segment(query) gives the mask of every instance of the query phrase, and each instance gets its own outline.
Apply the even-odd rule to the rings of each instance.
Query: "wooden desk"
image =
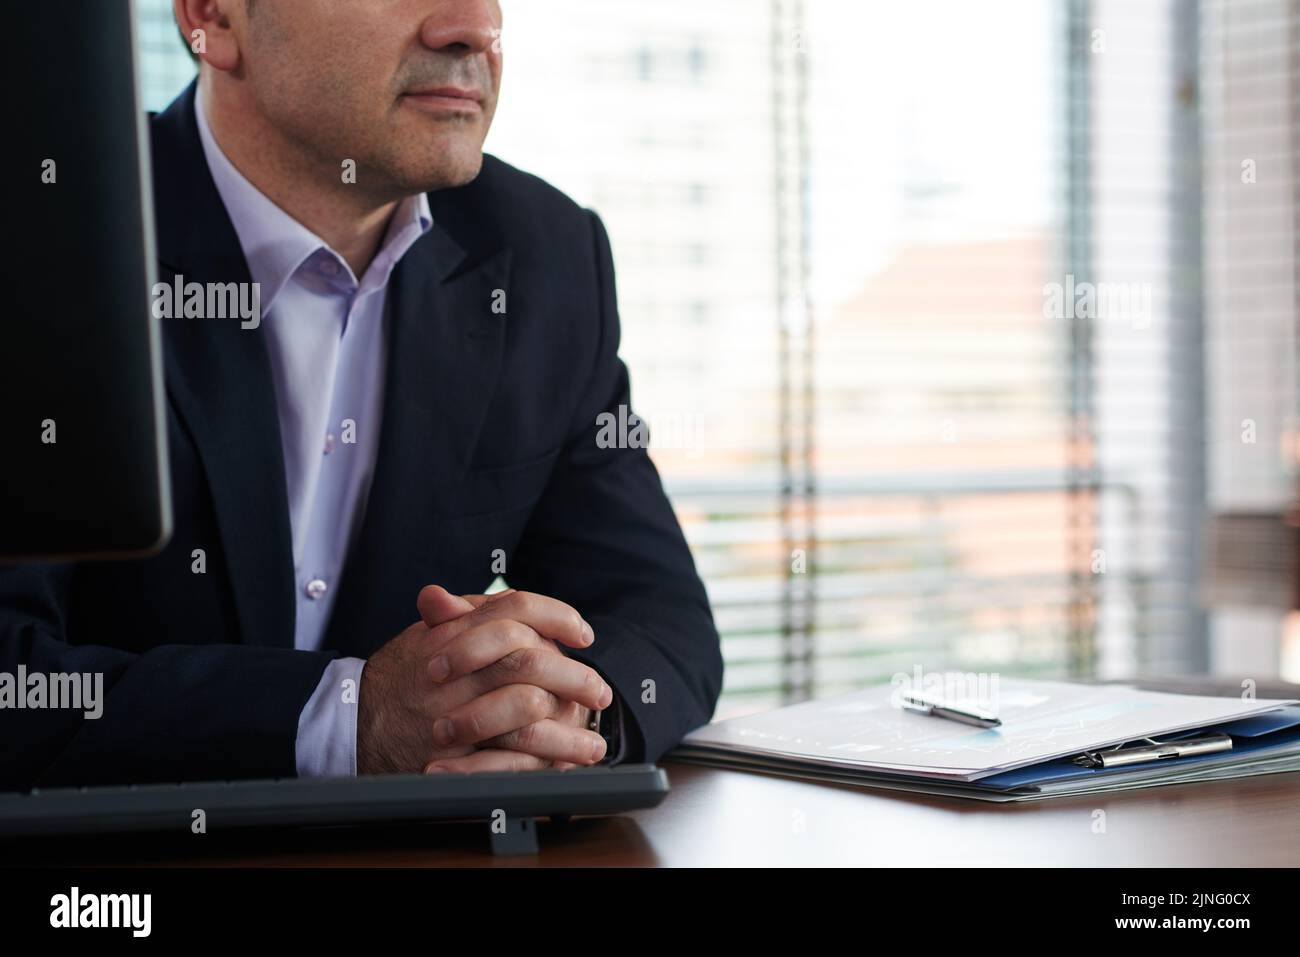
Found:
[[[535,857],[497,858],[489,853],[485,824],[225,836],[213,833],[146,846],[137,838],[87,846],[79,842],[62,853],[45,844],[32,850],[35,859],[73,863],[355,866],[898,866],[902,865],[1175,866],[1300,866],[1300,772],[1229,781],[1170,786],[1114,794],[1006,805],[860,789],[665,762],[673,790],[660,807],[622,817],[540,825],[541,853]]]
[[[541,853],[535,857],[499,858],[490,853],[484,824],[225,836],[214,833],[143,844],[139,838],[69,844],[63,851],[44,843],[23,855],[30,863],[284,866],[512,867],[559,866],[963,866],[967,865],[1110,866],[1300,866],[1300,772],[1223,782],[1172,786],[1108,795],[1008,805],[865,790],[665,762],[673,790],[661,807],[621,817],[539,825]],[[1105,812],[1105,833],[1094,833],[1097,810]]]

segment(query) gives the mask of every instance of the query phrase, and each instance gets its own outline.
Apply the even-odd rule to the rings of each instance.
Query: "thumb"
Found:
[[[486,604],[514,593],[516,589],[508,588],[500,591],[487,594],[467,594],[460,597],[469,602],[476,610]]]
[[[461,597],[453,595],[439,585],[428,585],[421,590],[417,598],[417,609],[426,626],[433,628],[443,623],[456,619],[473,610],[475,606]]]

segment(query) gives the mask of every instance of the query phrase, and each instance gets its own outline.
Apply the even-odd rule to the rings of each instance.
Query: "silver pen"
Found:
[[[940,700],[921,692],[903,692],[900,697],[903,708],[919,713],[956,721],[966,724],[986,728],[1001,726],[1001,719],[989,711],[966,705],[958,705]]]
[[[1083,753],[1073,759],[1076,765],[1089,768],[1110,768],[1232,750],[1233,743],[1230,735],[1219,732],[1162,742],[1149,739],[1142,739],[1144,743],[1137,746],[1120,745],[1110,749]]]

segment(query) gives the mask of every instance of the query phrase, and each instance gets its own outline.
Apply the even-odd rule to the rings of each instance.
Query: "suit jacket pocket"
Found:
[[[533,506],[543,494],[560,452],[558,448],[542,456],[504,466],[469,471],[460,482],[439,493],[436,508],[439,515],[448,518],[479,518],[484,519]]]

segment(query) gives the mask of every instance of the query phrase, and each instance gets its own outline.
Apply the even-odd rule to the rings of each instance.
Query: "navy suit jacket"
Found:
[[[241,329],[237,319],[162,319],[174,535],[160,555],[137,561],[28,565],[0,569],[0,672],[104,673],[103,717],[87,721],[80,711],[0,709],[0,787],[294,776],[298,716],[333,656],[367,656],[419,618],[414,603],[421,586],[437,582],[455,593],[479,592],[494,578],[493,559],[504,549],[508,584],[571,603],[594,626],[595,645],[573,655],[595,667],[616,691],[627,719],[628,760],[654,760],[711,715],[721,686],[721,651],[705,592],[655,469],[644,450],[597,447],[598,415],[630,404],[627,372],[618,357],[619,329],[610,245],[600,219],[532,175],[485,155],[481,174],[467,186],[429,193],[434,224],[397,265],[389,291],[390,346],[380,449],[362,528],[345,568],[321,652],[294,650],[294,568],[276,401],[263,331]],[[194,120],[192,87],[150,122],[160,281],[251,282],[239,243],[207,168]],[[206,573],[193,572],[195,548],[206,554]],[[491,308],[505,290],[505,312]]]

